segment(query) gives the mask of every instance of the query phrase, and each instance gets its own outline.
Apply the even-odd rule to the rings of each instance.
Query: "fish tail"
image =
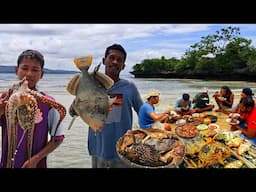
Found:
[[[74,62],[73,60],[74,63],[77,67],[78,68],[81,70],[88,70],[92,63],[93,57],[92,55],[86,55],[88,56],[77,57],[79,58],[74,58]]]

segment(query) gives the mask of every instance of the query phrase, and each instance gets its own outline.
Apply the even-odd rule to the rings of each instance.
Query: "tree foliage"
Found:
[[[138,72],[148,74],[165,72],[172,72],[183,73],[187,72],[196,74],[199,73],[206,73],[210,74],[219,73],[227,73],[236,72],[241,73],[241,72],[245,73],[249,72],[250,73],[256,72],[256,50],[252,45],[251,47],[252,40],[240,37],[240,28],[230,26],[215,32],[215,34],[209,35],[205,37],[201,37],[200,42],[193,44],[189,48],[184,54],[181,59],[172,58],[166,59],[163,55],[159,60],[158,58],[150,59],[145,59],[139,64],[134,65],[133,68],[134,72]]]

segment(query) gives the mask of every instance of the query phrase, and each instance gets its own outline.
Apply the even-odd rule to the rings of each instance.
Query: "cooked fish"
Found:
[[[72,104],[73,109],[78,116],[95,131],[101,130],[107,118],[110,105],[114,102],[115,98],[110,99],[105,89],[112,87],[114,83],[112,79],[108,76],[98,71],[100,66],[100,64],[95,68],[93,72],[89,73],[88,70],[92,63],[93,57],[90,55],[74,59],[74,63],[79,70],[81,70],[81,73],[74,75],[72,79],[68,82],[67,87],[67,91],[71,94],[76,96]]]

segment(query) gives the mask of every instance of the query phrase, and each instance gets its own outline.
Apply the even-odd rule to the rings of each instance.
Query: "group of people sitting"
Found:
[[[242,89],[240,96],[240,100],[238,104],[234,106],[234,101],[235,95],[228,86],[224,86],[219,89],[221,90],[214,93],[213,97],[218,107],[214,112],[221,112],[229,115],[235,113],[240,115],[232,116],[233,120],[239,122],[239,123],[231,126],[231,130],[235,130],[239,129],[243,134],[249,138],[255,138],[255,144],[256,142],[256,107],[255,102],[253,96],[254,94],[250,88],[246,88]],[[139,124],[140,128],[159,128],[167,130],[171,130],[170,119],[171,110],[169,109],[158,114],[155,109],[155,105],[159,103],[160,94],[158,90],[152,90],[147,94],[145,102],[140,109],[139,114]],[[210,99],[207,88],[203,88],[192,100],[188,93],[183,93],[182,98],[177,99],[175,106],[175,112],[181,116],[186,115],[190,115],[194,113],[200,113],[206,111],[211,111],[215,108],[214,104],[210,104]]]

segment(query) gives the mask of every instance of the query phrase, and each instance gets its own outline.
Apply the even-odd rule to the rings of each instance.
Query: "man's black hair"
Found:
[[[183,100],[188,101],[190,99],[190,95],[188,93],[184,93],[182,96]]]
[[[124,48],[119,44],[114,44],[106,48],[105,55],[105,59],[108,55],[110,50],[117,50],[123,53],[124,55],[124,62],[126,59],[127,54]]]

